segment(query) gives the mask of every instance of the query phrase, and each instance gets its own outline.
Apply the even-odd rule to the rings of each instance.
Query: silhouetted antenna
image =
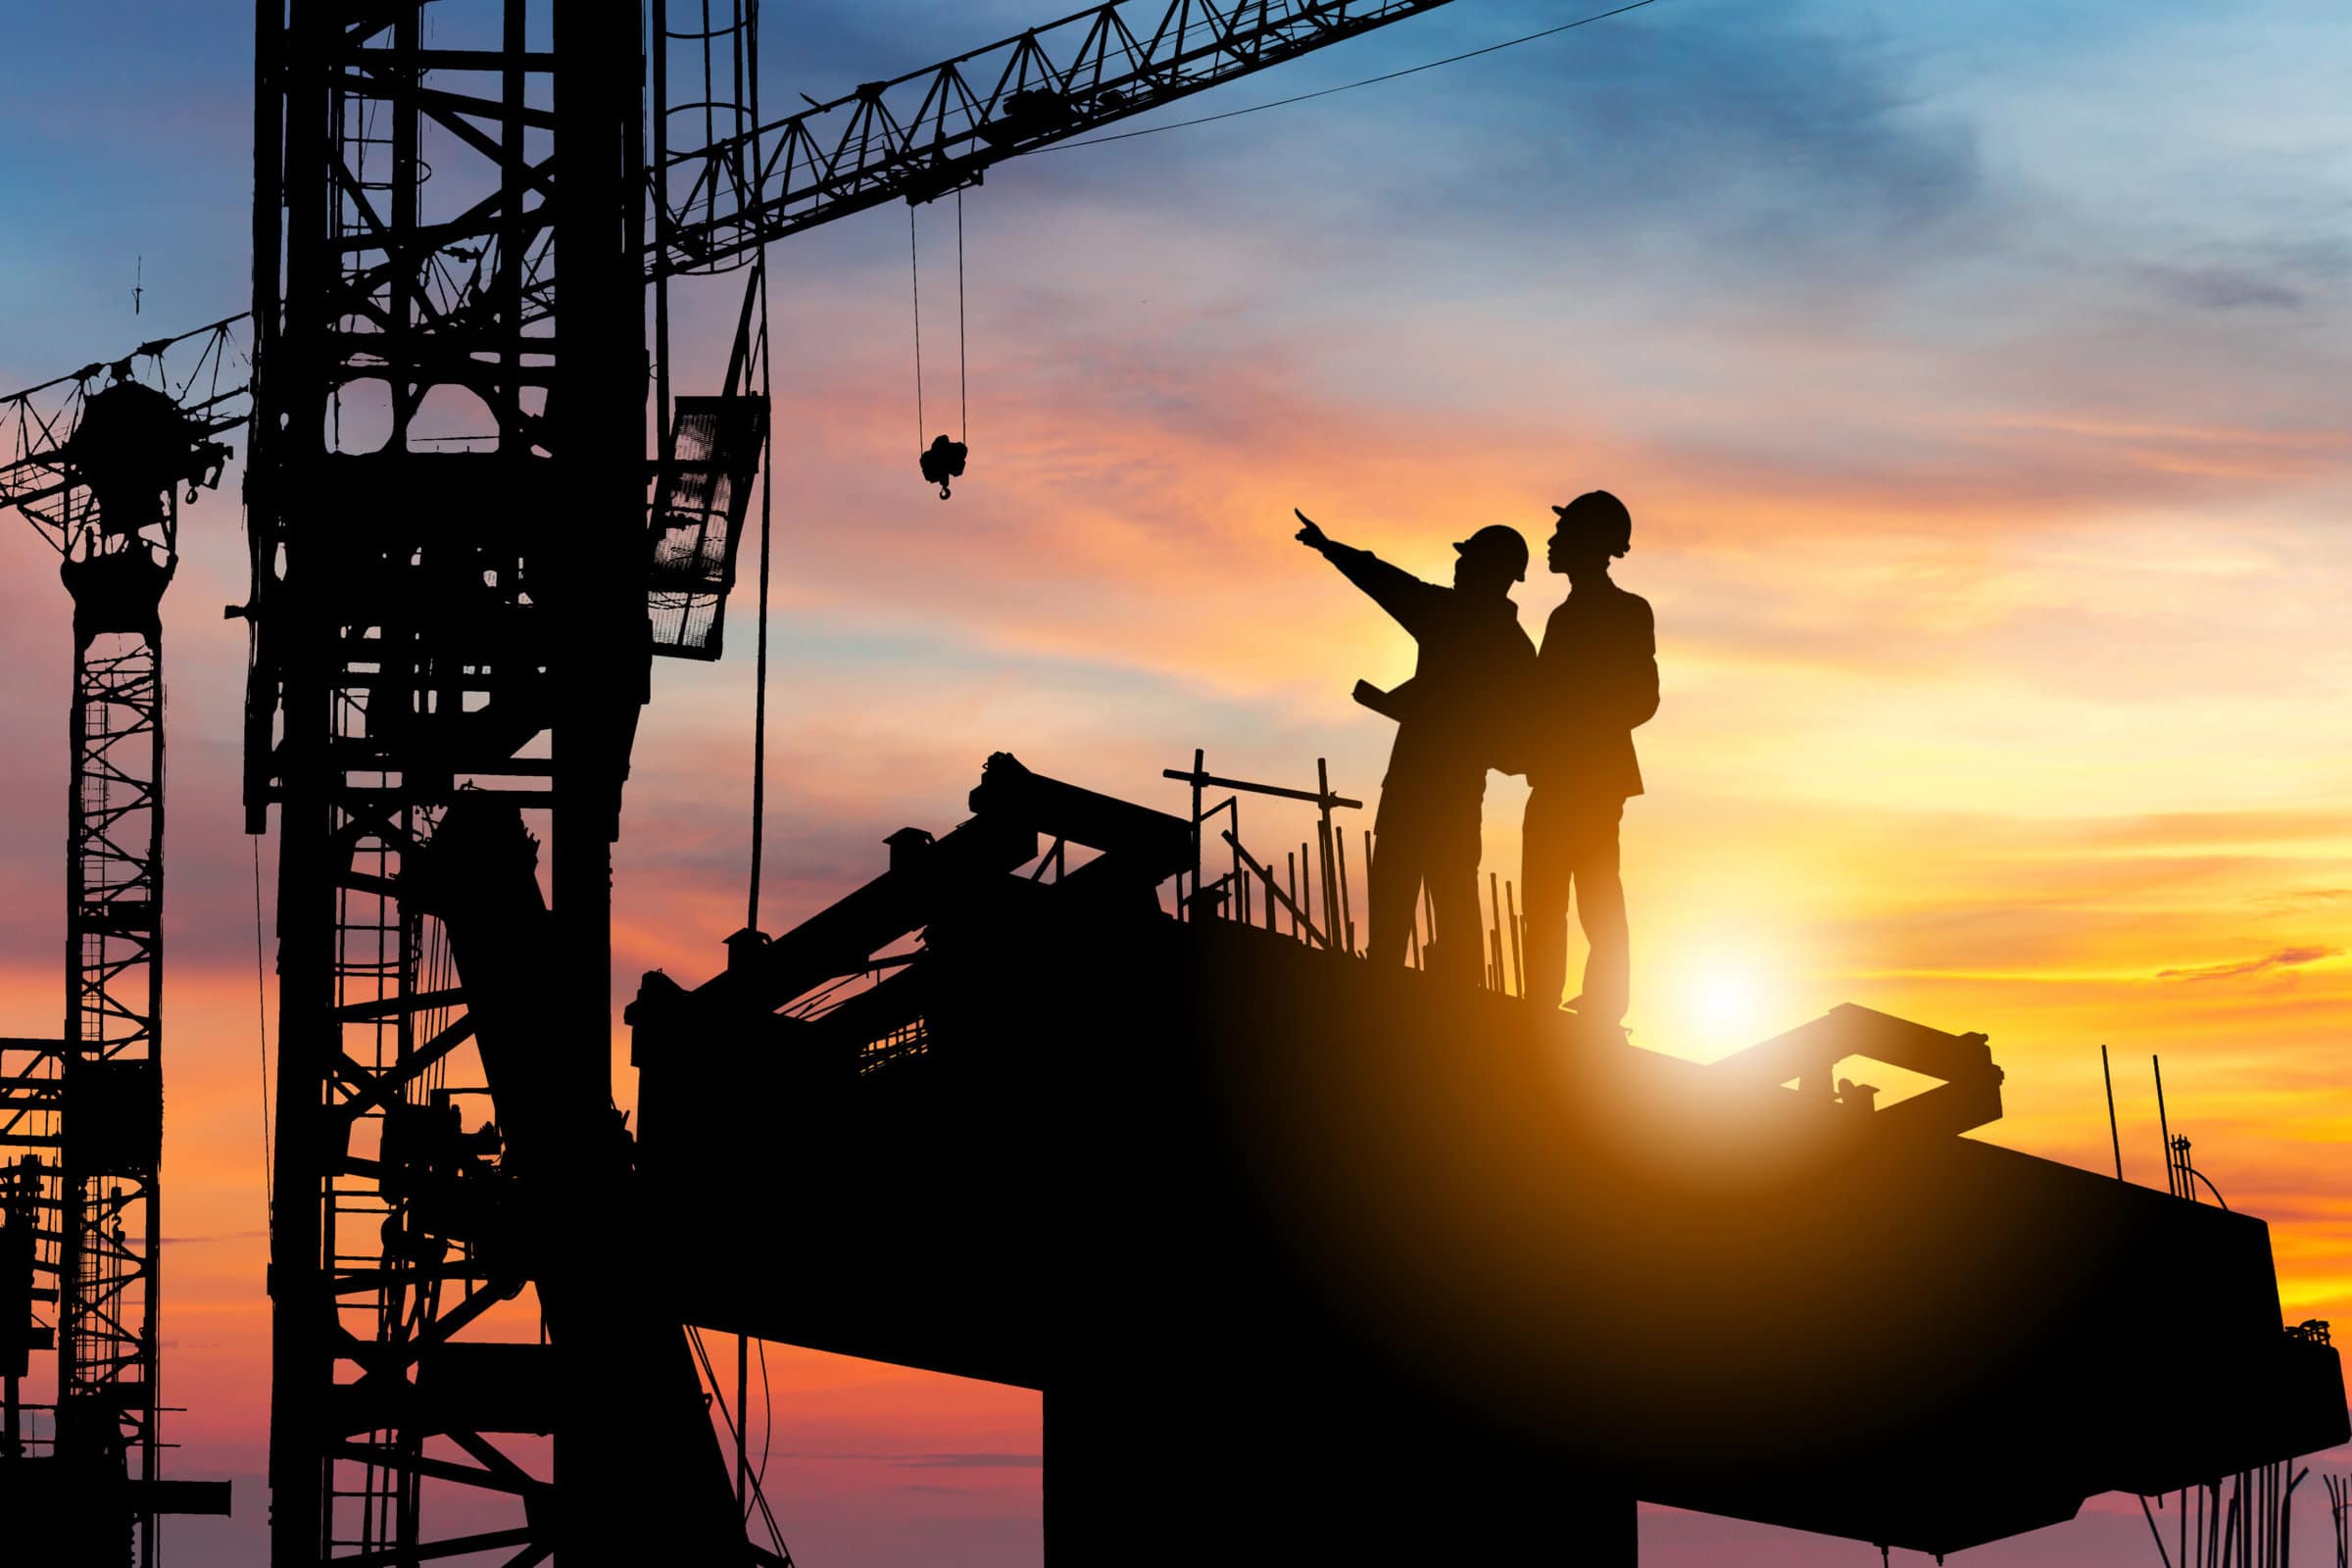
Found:
[[[2118,1124],[2107,1045],[2100,1046],[2102,1065],[2102,1072],[2111,1130],[2117,1178],[2120,1183],[2124,1178],[2120,1150],[2120,1132]]]
[[[2160,1057],[2152,1054],[2151,1058],[2159,1113],[2160,1131],[2168,1179],[2168,1190],[2176,1196],[2180,1196],[2180,1189],[2174,1165],[2173,1151],[2161,1075]]]

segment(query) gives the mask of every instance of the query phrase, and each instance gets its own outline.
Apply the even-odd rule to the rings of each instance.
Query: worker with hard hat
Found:
[[[1485,946],[1477,880],[1486,773],[1533,671],[1535,652],[1507,593],[1525,577],[1530,553],[1523,537],[1507,525],[1483,526],[1458,544],[1450,588],[1424,581],[1365,551],[1332,541],[1300,512],[1298,541],[1317,551],[1417,639],[1418,657],[1415,675],[1393,693],[1373,695],[1397,725],[1376,817],[1368,917],[1368,954],[1376,962],[1404,962],[1421,891],[1428,889],[1433,934],[1422,967],[1458,984],[1476,985],[1484,969]]]
[[[1545,1007],[1560,1005],[1567,969],[1567,921],[1572,900],[1589,948],[1582,993],[1566,1004],[1584,1023],[1614,1030],[1621,1022],[1629,1002],[1630,938],[1619,865],[1619,832],[1625,800],[1644,792],[1631,732],[1654,714],[1659,701],[1653,614],[1649,603],[1613,582],[1609,563],[1630,551],[1631,515],[1617,496],[1596,489],[1553,510],[1558,521],[1546,548],[1549,570],[1569,577],[1570,594],[1548,618],[1509,765],[1523,762],[1531,785],[1523,825],[1521,892],[1527,928],[1527,994]]]

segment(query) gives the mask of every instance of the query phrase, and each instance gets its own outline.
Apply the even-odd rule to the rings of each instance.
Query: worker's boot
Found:
[[[1570,1037],[1580,1042],[1593,1042],[1609,1044],[1630,1044],[1630,1032],[1619,1021],[1596,1014],[1589,1014],[1580,1010],[1585,1000],[1581,994],[1562,1005],[1562,1012]]]

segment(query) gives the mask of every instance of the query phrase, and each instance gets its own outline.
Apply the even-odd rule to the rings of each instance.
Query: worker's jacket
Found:
[[[1653,716],[1660,703],[1653,617],[1649,603],[1604,579],[1601,584],[1577,589],[1550,614],[1537,661],[1517,757],[1535,789],[1613,801],[1644,793],[1631,731]]]
[[[1535,666],[1535,647],[1518,622],[1516,607],[1508,598],[1476,596],[1422,580],[1363,550],[1329,542],[1323,551],[1336,567],[1412,634],[1419,646],[1415,675],[1396,691],[1398,725],[1383,786],[1377,833],[1424,830],[1464,820],[1475,834],[1488,772],[1517,699]]]

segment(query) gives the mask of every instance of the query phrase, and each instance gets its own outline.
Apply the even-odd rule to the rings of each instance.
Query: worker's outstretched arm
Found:
[[[1316,523],[1295,509],[1301,525],[1296,536],[1298,542],[1318,551],[1350,581],[1417,637],[1446,590],[1415,577],[1370,553],[1329,539]]]

